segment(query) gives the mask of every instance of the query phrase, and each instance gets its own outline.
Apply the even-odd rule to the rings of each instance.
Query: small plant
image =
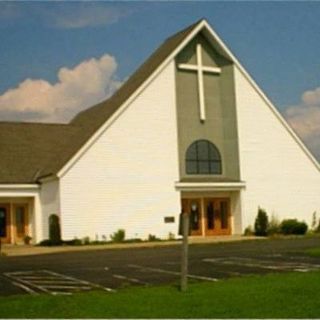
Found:
[[[25,235],[23,239],[24,240],[24,244],[27,245],[29,245],[32,239],[32,237],[28,235]]]
[[[254,234],[252,227],[253,226],[249,226],[245,228],[244,232],[244,236],[253,236]]]
[[[173,241],[171,240],[175,240],[175,234],[171,232],[169,232],[168,235],[168,240]]]
[[[268,225],[268,218],[267,214],[265,210],[259,207],[258,209],[258,213],[256,218],[254,226],[255,234],[257,236],[265,236],[267,235]]]
[[[83,245],[89,245],[90,243],[90,237],[87,236],[81,239],[83,240],[81,241]]]
[[[307,224],[304,222],[299,221],[296,219],[285,219],[287,220],[283,220],[280,226],[281,232],[286,235],[303,235],[307,232],[308,228]]]
[[[319,217],[318,223],[314,231],[316,233],[320,233],[320,219]]]
[[[110,236],[111,240],[113,241],[111,242],[117,242],[115,243],[123,242],[125,239],[125,231],[124,229],[120,229],[118,230],[111,235]]]
[[[161,240],[154,235],[150,234],[148,236],[148,241],[152,242],[155,241],[159,241]]]
[[[274,215],[272,215],[268,225],[267,233],[268,235],[272,235],[279,234],[280,232],[280,222],[278,218]]]
[[[61,234],[60,225],[59,216],[55,214],[51,214],[49,218],[49,239],[51,243],[51,245],[61,245],[62,243],[61,238]]]
[[[312,217],[311,230],[314,231],[317,229],[317,215],[316,211],[314,212],[313,213]]]
[[[79,239],[75,237],[75,238],[71,240],[67,240],[63,241],[63,244],[68,245],[74,246],[78,246],[82,245],[82,240]]]

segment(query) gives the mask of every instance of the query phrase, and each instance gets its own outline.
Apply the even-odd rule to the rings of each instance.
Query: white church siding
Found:
[[[62,235],[64,239],[79,238],[88,236],[92,239],[98,238],[100,240],[105,236],[109,239],[109,235],[121,228],[125,229],[127,238],[147,238],[150,233],[167,239],[169,232],[176,233],[178,226],[178,217],[180,210],[180,193],[174,189],[174,182],[179,180],[175,98],[174,63],[172,62],[154,79],[115,122],[105,131],[60,180],[61,194],[61,207]],[[175,216],[175,223],[164,224],[165,216]]]
[[[60,215],[60,201],[59,184],[59,180],[53,180],[51,181],[45,182],[41,184],[40,194],[40,198],[42,211],[42,233],[43,239],[48,239],[49,235],[49,226],[48,222],[50,214],[55,214]]]
[[[264,99],[258,93],[239,69],[235,68],[236,99],[238,122],[241,178],[246,184],[246,188],[242,193],[243,228],[249,225],[253,225],[257,212],[258,206],[266,209],[269,216],[274,215],[281,219],[286,218],[295,218],[303,220],[310,224],[314,210],[320,213],[320,178],[319,169],[281,122]]]

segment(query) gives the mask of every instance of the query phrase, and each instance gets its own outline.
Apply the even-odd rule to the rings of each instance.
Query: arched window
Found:
[[[187,150],[186,155],[186,170],[187,174],[222,174],[222,169],[221,158],[220,153],[216,146],[209,141],[205,140],[197,140],[191,144]]]

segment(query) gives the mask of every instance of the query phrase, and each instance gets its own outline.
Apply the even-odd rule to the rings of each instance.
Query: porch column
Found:
[[[35,195],[34,200],[33,216],[34,226],[33,243],[37,243],[43,240],[43,230],[42,225],[43,227],[42,220],[42,213],[39,195]]]

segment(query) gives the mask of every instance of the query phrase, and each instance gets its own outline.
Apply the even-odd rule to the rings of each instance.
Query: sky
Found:
[[[200,19],[205,18],[314,154],[320,161],[320,2],[284,2],[222,1],[218,2],[208,1],[180,1],[84,2],[51,2],[47,1],[19,2],[9,2],[1,1],[0,6],[0,121],[67,122],[78,112],[109,97],[152,52],[169,36]]]

